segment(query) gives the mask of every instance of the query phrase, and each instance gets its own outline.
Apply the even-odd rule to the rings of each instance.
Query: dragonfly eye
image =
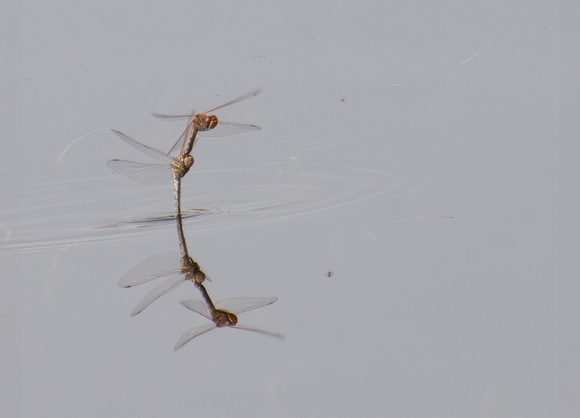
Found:
[[[209,116],[206,120],[207,125],[206,125],[208,130],[210,130],[216,127],[218,123],[218,120],[216,116],[212,115],[213,116]]]
[[[184,165],[187,170],[188,170],[192,167],[194,163],[194,158],[190,155],[188,155],[184,158],[183,163]]]
[[[228,324],[229,326],[233,326],[237,324],[237,316],[234,314],[230,312],[228,312],[227,316],[228,320]]]

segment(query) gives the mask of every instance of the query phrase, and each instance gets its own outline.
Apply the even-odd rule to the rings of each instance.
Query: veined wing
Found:
[[[117,173],[130,178],[140,183],[150,185],[162,185],[170,183],[173,179],[173,170],[171,165],[167,164],[148,164],[116,159],[106,161],[106,166]]]
[[[215,305],[217,309],[222,309],[227,310],[235,314],[241,313],[269,305],[277,301],[278,297],[247,297],[245,298],[235,298],[222,300],[218,301]]]
[[[150,257],[131,270],[118,280],[118,286],[126,288],[141,284],[158,278],[167,276],[172,274],[181,273],[181,264],[179,255],[175,252],[169,252],[165,253],[161,253]]]
[[[186,280],[186,276],[181,274],[177,274],[171,277],[154,288],[142,299],[131,313],[130,316],[134,316],[138,314],[160,297],[174,289]]]
[[[174,152],[183,150],[190,137],[193,133],[194,126],[193,121],[193,116],[188,115],[189,121],[185,130],[184,131],[169,151],[166,155],[169,156]],[[192,150],[197,140],[197,135],[193,140]],[[159,117],[162,117],[162,115],[154,114]]]
[[[217,124],[213,129],[201,130],[197,132],[203,136],[214,137],[227,136],[252,131],[262,130],[259,126],[254,125],[222,121],[218,120]],[[186,129],[179,138],[177,142],[178,143],[184,144],[193,126],[192,120],[195,114],[181,115],[169,115],[156,113],[152,113],[153,116],[165,119],[184,119],[186,118],[190,120]],[[177,149],[174,145],[172,150]]]
[[[256,96],[261,93],[261,88],[257,88],[250,91],[223,104],[208,110],[202,113],[209,113],[222,108],[239,102]],[[181,115],[171,115],[156,113],[152,113],[153,116],[161,118],[193,118],[196,114],[193,109],[191,114]]]
[[[165,162],[169,165],[173,162],[173,158],[170,157],[161,151],[146,145],[134,139],[129,137],[121,132],[114,130],[111,131],[129,145],[141,152],[151,157]]]
[[[174,351],[179,349],[194,338],[207,332],[217,327],[213,323],[205,325],[201,326],[191,329],[187,331],[179,338],[174,347]]]
[[[261,128],[255,125],[218,121],[218,124],[212,129],[197,131],[196,136],[193,140],[192,150],[197,140],[197,134],[206,137],[220,137],[243,133],[253,131],[261,130]],[[167,156],[174,154],[177,151],[184,149],[186,143],[188,142],[193,130],[193,124],[190,120],[187,127],[166,155]],[[187,118],[191,120],[194,115],[163,115],[154,113],[155,117],[168,118]]]
[[[237,324],[235,326],[229,327],[232,328],[237,329],[246,330],[262,334],[267,336],[276,338],[284,340],[285,336],[282,334],[264,330],[256,328],[246,326],[242,326]]]
[[[260,94],[262,89],[258,87],[231,100],[219,106],[213,108],[203,113],[207,113],[212,112],[219,109],[245,100],[256,96]]]
[[[205,303],[199,300],[193,300],[181,301],[180,303],[184,306],[192,311],[197,313],[203,316],[211,321],[213,321],[210,310]]]
[[[218,121],[218,124],[212,130],[199,131],[198,134],[205,137],[220,137],[243,133],[253,131],[261,130],[261,128],[255,125],[251,125],[238,123]]]

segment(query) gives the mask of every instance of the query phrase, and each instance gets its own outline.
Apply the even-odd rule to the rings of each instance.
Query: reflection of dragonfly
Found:
[[[157,254],[149,258],[127,273],[118,281],[118,285],[122,287],[132,287],[162,277],[168,278],[150,291],[139,303],[131,313],[131,317],[138,314],[160,297],[174,289],[185,281],[189,280],[195,283],[202,283],[206,278],[205,274],[197,263],[189,256],[181,257],[175,252]]]
[[[218,124],[218,118],[214,115],[206,115],[208,113],[239,102],[258,95],[262,90],[258,88],[233,99],[226,103],[199,114],[175,115],[169,115],[153,113],[154,116],[161,118],[185,118],[190,120],[186,129],[166,155],[170,155],[177,150],[181,150],[182,155],[186,155],[190,154],[197,139],[197,134],[216,137],[225,136],[262,129],[259,126],[220,121]]]
[[[180,177],[175,176],[175,204],[176,212],[175,217],[181,256],[173,252],[159,254],[149,258],[133,269],[121,278],[118,283],[120,287],[132,287],[160,277],[164,277],[169,276],[166,280],[151,290],[139,303],[131,313],[131,316],[135,316],[160,297],[165,294],[174,289],[182,283],[189,280],[196,284],[201,284],[206,279],[206,275],[201,269],[198,263],[193,260],[188,254],[187,245],[183,228],[180,204]]]
[[[182,335],[174,346],[174,350],[177,350],[194,338],[217,327],[228,327],[252,331],[276,338],[284,339],[284,336],[281,334],[249,327],[238,325],[237,314],[259,308],[273,303],[278,299],[275,297],[260,297],[238,298],[228,299],[219,301],[214,305],[209,296],[204,286],[199,283],[195,283],[196,287],[200,290],[205,301],[191,300],[181,302],[185,307],[205,317],[214,323],[204,325],[188,330]]]

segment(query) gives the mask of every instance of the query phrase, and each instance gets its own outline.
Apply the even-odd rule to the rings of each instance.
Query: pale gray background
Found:
[[[421,2],[215,2],[105,2],[26,1],[2,3],[2,144],[1,163],[0,415],[30,417],[95,416],[253,416],[533,417],[574,416],[578,409],[577,264],[575,252],[577,170],[578,21],[575,8],[549,1]],[[172,213],[172,187],[147,187],[111,173],[103,164],[110,158],[146,160],[107,131],[112,127],[161,149],[168,149],[184,127],[179,123],[164,123],[150,117],[150,112],[180,113],[214,107],[259,85],[264,89],[259,97],[217,112],[225,120],[258,124],[263,131],[226,138],[200,140],[194,151],[196,164],[184,181],[184,209],[205,208],[213,213],[185,222],[191,253],[213,280],[207,287],[214,299],[242,296],[278,295],[276,304],[240,316],[241,322],[286,334],[284,342],[234,330],[213,330],[173,354],[172,346],[182,332],[204,321],[177,304],[180,300],[200,297],[189,283],[163,298],[134,319],[127,315],[151,286],[125,290],[116,286],[119,277],[149,256],[178,248],[173,223],[145,225],[122,222]],[[56,158],[73,139],[97,130],[73,145],[61,166]]]

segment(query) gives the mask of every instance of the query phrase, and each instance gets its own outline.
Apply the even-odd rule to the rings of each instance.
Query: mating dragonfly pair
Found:
[[[168,183],[171,179],[170,172],[175,177],[182,178],[189,170],[194,162],[191,153],[199,135],[218,137],[253,131],[262,129],[257,126],[244,124],[219,121],[215,115],[208,115],[208,113],[250,98],[259,94],[261,89],[256,89],[226,103],[202,113],[182,115],[169,115],[153,113],[155,117],[167,119],[185,118],[190,120],[185,130],[170,150],[166,153],[146,145],[116,130],[111,131],[132,147],[145,154],[161,162],[156,164],[135,162],[116,159],[110,160],[106,164],[109,168],[118,173],[144,184],[157,185]],[[179,155],[174,154],[179,150]]]
[[[198,264],[189,255],[183,229],[181,211],[181,180],[194,164],[194,158],[190,155],[199,135],[214,136],[224,136],[261,129],[254,125],[218,121],[217,117],[207,113],[258,95],[260,90],[256,89],[213,109],[199,114],[173,115],[154,114],[154,116],[164,118],[185,118],[189,119],[186,129],[169,151],[165,153],[142,143],[118,131],[112,131],[129,145],[141,152],[162,162],[157,164],[143,163],[114,159],[105,163],[109,168],[118,173],[142,183],[155,185],[167,183],[173,177],[175,204],[175,216],[181,254],[173,253],[159,254],[148,259],[133,269],[120,279],[118,283],[120,287],[132,287],[162,277],[167,279],[151,290],[139,303],[132,312],[131,316],[137,315],[157,299],[186,281],[191,281],[201,293],[204,302],[193,300],[181,302],[185,307],[211,320],[212,324],[194,328],[184,333],[173,348],[178,349],[194,338],[217,327],[230,327],[249,330],[279,338],[284,338],[281,334],[243,326],[237,324],[237,314],[274,303],[277,297],[239,298],[223,300],[214,304],[203,284],[207,277]],[[179,155],[174,154],[179,150]]]

